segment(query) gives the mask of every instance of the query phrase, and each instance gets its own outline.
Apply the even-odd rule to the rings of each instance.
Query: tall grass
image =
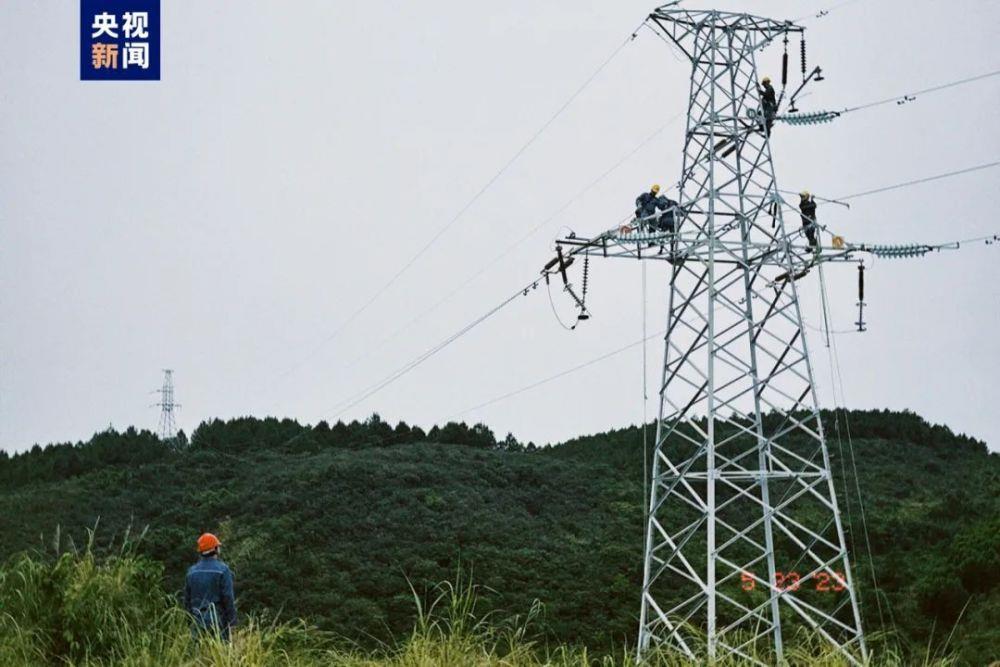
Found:
[[[521,617],[502,618],[478,612],[482,590],[460,575],[455,583],[443,583],[423,597],[414,591],[415,619],[412,632],[398,643],[367,651],[300,622],[281,623],[250,619],[237,629],[231,642],[192,635],[187,617],[162,587],[162,567],[135,554],[133,543],[126,539],[114,555],[100,560],[94,554],[92,532],[84,548],[63,550],[56,537],[56,555],[47,557],[21,555],[0,566],[0,665],[25,666],[59,665],[148,667],[316,667],[323,665],[350,667],[543,667],[625,666],[633,664],[631,652],[623,646],[615,655],[595,657],[584,648],[546,645],[532,639],[531,627],[540,610],[537,606]],[[788,664],[833,666],[844,664],[818,639],[803,636],[788,655]],[[883,642],[872,665],[911,665],[889,642]],[[646,662],[656,667],[671,667],[689,664],[674,654],[651,655]],[[943,667],[953,664],[951,658],[927,655],[922,664]],[[719,665],[740,664],[730,660]]]

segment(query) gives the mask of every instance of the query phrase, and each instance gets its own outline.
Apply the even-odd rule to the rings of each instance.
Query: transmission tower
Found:
[[[160,401],[152,406],[161,408],[158,432],[160,439],[165,441],[173,440],[176,434],[176,425],[174,415],[174,409],[181,407],[180,404],[174,402],[174,390],[172,373],[172,369],[164,369],[164,375],[162,387],[154,392],[160,394]]]
[[[822,260],[849,258],[849,251],[830,248],[829,258],[805,244],[798,224],[786,230],[768,135],[763,126],[756,53],[772,42],[804,31],[794,24],[745,14],[677,9],[673,3],[654,10],[647,22],[689,57],[692,67],[676,233],[664,234],[626,227],[588,240],[573,236],[558,242],[560,272],[578,255],[664,260],[670,269],[668,318],[646,530],[638,646],[639,657],[652,650],[675,650],[692,659],[713,661],[736,657],[763,664],[781,663],[797,629],[826,640],[847,661],[858,665],[867,657],[860,616],[800,312],[796,279]]]

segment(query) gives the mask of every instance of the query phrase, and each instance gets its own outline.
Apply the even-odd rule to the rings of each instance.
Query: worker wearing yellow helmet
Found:
[[[636,216],[639,226],[651,231],[662,232],[673,232],[675,224],[675,214],[677,210],[677,202],[673,201],[664,195],[660,195],[660,188],[659,184],[653,184],[648,192],[641,193],[636,200]]]
[[[771,78],[765,75],[761,80],[761,87],[757,90],[761,98],[761,106],[764,119],[764,126],[765,134],[769,136],[777,112],[778,106],[775,91],[771,84]]]
[[[636,198],[635,203],[636,207],[635,214],[636,218],[640,225],[646,224],[655,214],[659,197],[660,188],[660,184],[653,184],[648,192],[643,192]]]
[[[800,202],[799,207],[802,226],[810,246],[814,251],[818,249],[818,225],[816,219],[816,202],[807,189],[800,192]]]

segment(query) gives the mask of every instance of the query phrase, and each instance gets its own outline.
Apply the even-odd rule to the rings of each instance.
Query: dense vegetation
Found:
[[[411,630],[394,642],[367,649],[299,621],[281,623],[254,617],[244,621],[227,643],[211,635],[192,636],[187,618],[161,586],[163,565],[134,553],[134,544],[126,541],[117,552],[98,559],[90,542],[83,551],[56,551],[49,557],[20,555],[0,567],[0,664],[34,667],[56,664],[127,667],[476,667],[626,667],[634,664],[630,652],[624,649],[596,658],[583,647],[541,645],[530,638],[538,606],[525,615],[503,618],[480,613],[480,588],[463,579],[458,584],[442,583],[424,596],[413,595],[414,621]],[[839,661],[822,639],[815,638],[788,653],[789,664],[838,665]],[[680,667],[688,663],[673,653],[647,653],[644,663],[652,667]],[[871,667],[899,667],[905,660],[896,650],[882,647]],[[926,667],[951,667],[953,656],[929,656],[920,661]],[[742,663],[725,659],[718,667],[736,667]]]
[[[363,423],[305,426],[289,420],[248,418],[204,423],[190,437],[168,445],[147,432],[101,433],[88,442],[37,448],[12,458],[0,453],[0,558],[29,549],[44,553],[57,526],[78,544],[99,519],[97,552],[116,552],[128,526],[150,527],[138,549],[169,590],[179,590],[196,534],[209,529],[223,537],[225,556],[236,572],[241,610],[302,619],[370,647],[405,640],[413,630],[413,586],[420,592],[465,570],[484,588],[480,606],[505,617],[532,609],[536,598],[543,606],[532,626],[540,645],[587,647],[591,654],[620,654],[634,637],[640,572],[642,523],[642,436],[637,427],[577,439],[555,447],[523,446],[510,436],[498,441],[486,427],[455,424],[429,430],[388,424],[375,416]],[[906,413],[854,412],[849,415],[858,475],[887,629],[915,656],[948,640],[963,662],[985,665],[1000,654],[1000,460],[980,443]],[[856,498],[846,503],[862,568],[864,610],[869,630],[880,626]],[[835,443],[831,446],[838,489],[854,490],[853,464]],[[837,429],[833,415],[826,415],[831,433]]]

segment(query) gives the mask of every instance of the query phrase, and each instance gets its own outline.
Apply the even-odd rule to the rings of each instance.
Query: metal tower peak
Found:
[[[744,13],[730,12],[715,10],[693,10],[678,8],[675,2],[656,8],[647,19],[680,48],[690,59],[695,60],[699,57],[695,44],[699,35],[706,31],[720,31],[734,33],[744,33],[747,37],[745,44],[755,50],[762,48],[771,42],[774,38],[791,33],[803,33],[805,29],[789,21],[777,20]]]

